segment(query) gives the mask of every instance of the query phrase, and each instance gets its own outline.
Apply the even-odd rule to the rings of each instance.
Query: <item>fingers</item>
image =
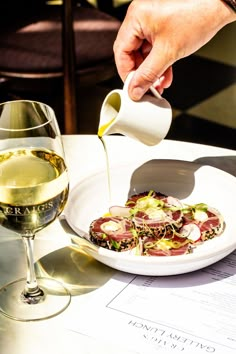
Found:
[[[133,100],[140,100],[143,95],[147,92],[152,85],[157,88],[161,94],[165,88],[169,87],[171,83],[173,78],[172,67],[172,62],[169,60],[167,60],[168,56],[164,54],[164,50],[158,47],[153,47],[149,54],[140,65],[137,69],[129,85],[128,91],[130,96]]]
[[[121,78],[123,81],[124,82],[126,78],[131,71],[135,71],[140,65],[142,63],[143,59],[140,53],[138,52],[139,51],[131,53],[125,52],[120,53],[120,55],[118,59],[117,56],[115,56],[115,60],[117,68],[118,73]],[[117,63],[117,62],[119,62],[119,66]]]
[[[126,16],[121,26],[113,47],[116,67],[123,82],[131,71],[136,71],[129,85],[129,95],[134,100],[138,100],[149,90],[150,86],[160,81],[156,86],[161,93],[172,81],[172,69],[166,70],[174,63],[169,58],[176,59],[172,48],[171,41],[166,40],[166,35],[159,36],[159,26],[155,27],[156,21],[156,16],[153,20],[154,26],[150,21],[150,10],[152,15],[153,9],[147,10],[147,3],[143,1],[135,1],[131,3]],[[157,6],[159,3],[153,3]],[[149,5],[153,5],[150,1]]]
[[[113,46],[114,56],[117,69],[120,77],[124,81],[130,72],[136,70],[143,61],[141,49],[143,43],[143,39],[135,32],[137,32],[135,28],[136,24],[129,22],[128,16],[127,16],[120,28],[116,39]]]
[[[131,71],[136,71],[129,85],[128,91],[131,98],[136,101],[141,99],[143,95],[147,92],[152,85],[162,94],[165,88],[169,87],[171,85],[173,78],[172,65],[171,61],[166,59],[165,50],[159,45],[152,48],[149,42],[143,41],[139,49],[134,51],[124,50],[119,51],[119,47],[115,49],[115,58],[120,65],[117,65],[118,73],[124,82],[126,78]]]
[[[173,70],[171,65],[163,74],[153,85],[156,90],[161,94],[163,93],[164,89],[165,89],[171,86],[173,79]]]

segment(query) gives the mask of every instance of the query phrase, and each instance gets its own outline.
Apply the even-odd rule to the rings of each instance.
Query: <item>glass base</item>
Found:
[[[38,285],[44,295],[41,299],[41,301],[36,300],[33,304],[26,301],[22,293],[25,287],[26,279],[20,279],[3,286],[0,290],[0,313],[12,319],[19,321],[34,321],[46,319],[56,316],[65,310],[71,302],[71,295],[64,285],[56,280],[48,278],[37,278]]]

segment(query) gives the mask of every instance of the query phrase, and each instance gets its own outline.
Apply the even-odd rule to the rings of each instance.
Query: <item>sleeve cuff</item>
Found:
[[[222,0],[229,6],[236,12],[236,0]]]

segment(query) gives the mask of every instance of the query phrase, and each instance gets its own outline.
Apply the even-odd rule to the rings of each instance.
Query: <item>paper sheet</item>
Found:
[[[73,311],[79,311],[73,322],[68,323],[68,329],[118,345],[135,353],[159,353],[164,350],[170,353],[208,353],[231,354],[236,353],[236,251],[219,262],[201,270],[183,275],[164,277],[155,277],[137,276],[121,272],[117,272],[114,277],[99,289],[83,296],[74,304]]]

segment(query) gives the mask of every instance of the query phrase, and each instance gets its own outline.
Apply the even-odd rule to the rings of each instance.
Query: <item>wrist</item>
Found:
[[[227,4],[233,11],[234,9],[235,14],[236,12],[236,0],[223,0],[223,2]]]
[[[236,0],[220,0],[221,4],[222,4],[226,11],[226,24],[232,22],[234,22],[236,19]]]
[[[217,31],[215,32],[217,32],[225,26],[230,23],[235,21],[236,19],[236,13],[231,6],[229,6],[228,2],[233,1],[236,5],[236,0],[203,0],[207,5],[206,13],[211,13],[211,20],[210,18],[211,23],[215,24]]]

